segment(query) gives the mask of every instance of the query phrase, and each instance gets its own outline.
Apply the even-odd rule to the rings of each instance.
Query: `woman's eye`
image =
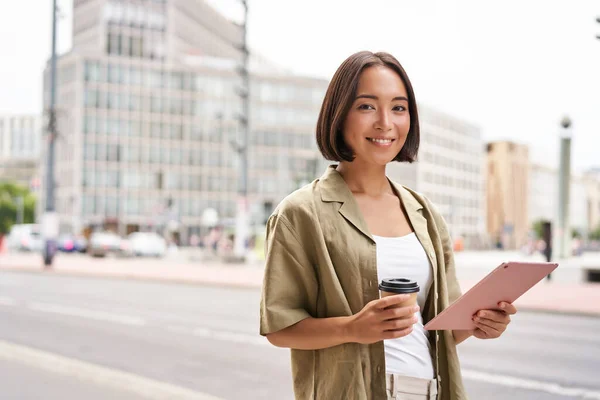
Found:
[[[404,111],[407,109],[404,106],[400,105],[395,107],[394,106],[393,111]]]
[[[358,107],[359,110],[369,110],[374,109],[374,107],[368,104],[363,104]]]

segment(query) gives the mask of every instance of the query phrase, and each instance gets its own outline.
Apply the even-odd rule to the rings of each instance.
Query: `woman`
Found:
[[[296,399],[431,399],[450,400],[466,398],[455,346],[471,336],[483,339],[500,337],[516,310],[513,305],[502,303],[503,312],[482,310],[475,319],[477,328],[472,331],[425,331],[422,326],[461,295],[456,277],[451,242],[445,222],[437,209],[423,196],[386,178],[386,165],[392,161],[415,162],[419,145],[419,126],[416,101],[410,81],[400,63],[388,53],[359,52],[345,60],[334,75],[326,93],[317,124],[317,142],[323,157],[339,163],[329,167],[323,177],[283,199],[268,221],[266,265],[261,303],[261,332],[274,346],[291,348],[294,388]],[[380,298],[378,281],[399,275],[416,280],[420,287],[417,306],[391,307],[404,301],[405,294]]]

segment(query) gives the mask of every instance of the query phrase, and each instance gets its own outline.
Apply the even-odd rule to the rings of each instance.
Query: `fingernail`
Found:
[[[413,309],[414,312],[418,312],[420,308],[419,306],[414,306]]]
[[[504,309],[506,306],[506,304],[504,303],[500,303],[500,308]]]
[[[485,315],[485,313],[484,312],[480,312],[478,315],[480,316],[478,317],[484,317]]]

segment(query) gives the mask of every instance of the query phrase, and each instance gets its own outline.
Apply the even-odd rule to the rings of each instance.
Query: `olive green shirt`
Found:
[[[366,225],[354,196],[335,166],[330,166],[322,177],[285,198],[270,217],[267,225],[266,262],[260,309],[260,334],[264,335],[279,331],[309,317],[320,318],[348,316],[356,314],[369,302],[379,298],[376,251],[376,244]],[[292,374],[296,399],[330,400],[341,399],[364,400],[385,400],[386,396],[384,345],[382,341],[369,345],[347,343],[320,350],[291,350]],[[462,294],[456,277],[451,240],[443,218],[430,202],[420,194],[392,182],[392,186],[401,200],[413,228],[428,257],[432,270],[433,280],[422,315],[425,324]],[[430,336],[433,362],[438,382],[438,400],[466,399],[455,342],[451,331],[431,331]]]

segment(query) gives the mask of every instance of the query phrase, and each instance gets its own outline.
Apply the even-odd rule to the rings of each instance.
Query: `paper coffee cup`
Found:
[[[413,280],[405,278],[393,278],[391,279],[385,279],[380,282],[379,286],[381,298],[394,295],[402,294],[406,294],[410,295],[408,299],[389,308],[412,306],[417,305],[417,296],[420,289],[418,283]]]

